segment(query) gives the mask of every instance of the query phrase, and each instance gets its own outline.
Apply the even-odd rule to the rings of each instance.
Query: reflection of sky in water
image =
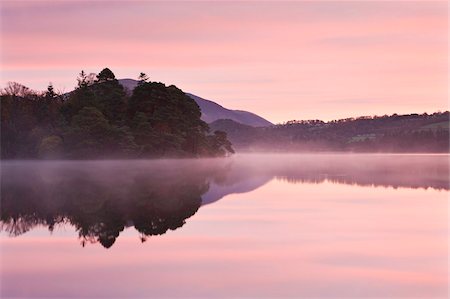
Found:
[[[292,183],[292,180],[270,179],[256,188],[252,182],[247,193],[242,187],[234,188],[244,180],[224,179],[215,182],[223,189],[216,191],[211,183],[209,191],[222,194],[224,186],[229,185],[232,192],[211,204],[201,207],[182,227],[160,236],[152,236],[142,245],[135,229],[131,227],[122,232],[113,246],[107,250],[97,244],[81,247],[74,229],[69,226],[56,228],[51,236],[46,228],[37,228],[15,238],[1,237],[1,270],[2,296],[45,297],[100,297],[213,298],[217,297],[316,298],[320,297],[335,298],[447,298],[448,208],[448,191],[441,189],[407,188],[407,175],[398,181],[405,187],[394,188],[390,186],[371,187],[326,181],[319,183]],[[430,176],[422,173],[425,183]]]

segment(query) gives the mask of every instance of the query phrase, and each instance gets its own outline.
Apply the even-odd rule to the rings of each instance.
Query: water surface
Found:
[[[240,155],[224,159],[132,161],[2,161],[0,265],[1,298],[439,298],[448,298],[448,218],[449,172],[447,155],[316,155],[284,154],[280,155]]]

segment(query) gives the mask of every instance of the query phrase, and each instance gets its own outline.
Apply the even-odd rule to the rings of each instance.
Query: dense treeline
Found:
[[[81,159],[154,157],[168,157],[223,156],[234,151],[225,133],[218,130],[210,135],[208,125],[200,119],[201,113],[197,103],[175,86],[166,86],[162,83],[150,82],[143,72],[139,77],[139,84],[129,96],[110,69],[105,68],[98,75],[81,72],[78,78],[78,87],[70,94],[56,94],[51,83],[46,92],[35,92],[17,83],[10,83],[1,93],[1,157],[9,159],[60,158]]]
[[[237,150],[252,151],[344,151],[367,152],[449,152],[449,111],[430,114],[420,114],[398,115],[352,118],[326,122],[318,120],[302,121],[292,121],[271,127],[257,128],[244,125],[228,120],[219,120],[209,125],[213,128],[227,132],[229,139]]]

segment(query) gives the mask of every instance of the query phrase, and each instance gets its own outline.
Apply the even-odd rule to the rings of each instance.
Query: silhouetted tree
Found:
[[[78,88],[88,87],[87,76],[83,69],[79,74],[78,78],[77,79],[78,84]]]
[[[3,96],[24,97],[30,96],[35,94],[36,93],[29,88],[19,83],[15,82],[8,82],[6,87],[1,90],[1,95]]]
[[[50,100],[54,99],[56,96],[56,92],[55,94],[54,89],[52,83],[50,82],[47,88],[47,93],[46,91],[45,97]]]
[[[103,82],[116,80],[114,73],[108,68],[104,68],[97,76],[97,81],[99,82]]]
[[[145,73],[141,72],[139,76],[138,77],[138,85],[140,85],[144,83],[148,82],[149,78]]]

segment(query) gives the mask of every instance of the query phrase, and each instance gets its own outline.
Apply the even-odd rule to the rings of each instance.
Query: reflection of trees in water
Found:
[[[449,190],[449,172],[448,157],[444,156],[392,156],[389,158],[382,156],[375,156],[368,160],[362,156],[346,156],[333,160],[324,158],[323,162],[314,164],[305,159],[302,163],[290,163],[290,165],[281,169],[274,168],[272,172],[277,179],[291,183],[311,183],[320,184],[326,182],[351,185],[364,186],[378,186],[398,188],[400,187],[409,188],[432,188],[438,190]]]
[[[246,156],[233,166],[229,173],[227,181],[241,181],[248,177],[266,176],[291,183],[314,183],[319,184],[326,181],[334,183],[363,186],[373,186],[415,188],[432,188],[438,190],[449,190],[449,155],[398,155],[346,154],[323,154],[319,155],[309,154],[299,154],[261,155],[255,154]]]
[[[164,165],[148,168],[152,171],[131,171],[124,168],[108,168],[97,170],[91,170],[79,168],[71,169],[64,168],[44,169],[38,167],[2,167],[2,209],[1,213],[2,229],[14,236],[22,234],[38,225],[46,226],[51,232],[56,225],[68,223],[74,226],[78,232],[82,245],[99,242],[106,248],[111,247],[121,232],[128,226],[134,226],[140,233],[142,242],[149,236],[163,234],[170,230],[174,230],[184,225],[186,219],[195,214],[201,205],[201,196],[209,189],[208,176],[212,169],[201,168],[194,171],[188,164],[173,168],[169,171],[164,171]]]
[[[356,179],[350,175],[343,175],[321,174],[317,177],[291,176],[282,175],[274,177],[279,180],[287,182],[293,184],[320,184],[328,182],[335,184],[342,184],[355,186],[370,187],[391,187],[395,189],[399,188],[422,189],[426,189],[430,188],[438,190],[449,190],[448,183],[442,180],[430,181],[431,185],[425,185],[418,183],[414,183],[404,184],[400,182],[394,183],[384,183],[379,180],[361,180],[361,178]]]

